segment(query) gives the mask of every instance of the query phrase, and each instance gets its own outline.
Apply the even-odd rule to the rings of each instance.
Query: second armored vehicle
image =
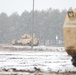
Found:
[[[37,46],[39,45],[39,39],[35,37],[35,34],[33,34],[33,42],[32,40],[32,36],[29,34],[25,34],[21,36],[23,37],[22,38],[18,40],[13,40],[12,43],[14,45],[27,45],[32,46],[30,45]]]

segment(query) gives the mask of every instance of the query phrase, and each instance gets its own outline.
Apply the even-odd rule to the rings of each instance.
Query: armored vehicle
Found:
[[[74,10],[72,10],[67,12],[64,24],[63,28],[64,34],[64,46],[67,53],[71,56],[72,56],[72,63],[76,68],[76,9]]]
[[[27,45],[32,46],[30,45],[37,46],[39,45],[39,39],[35,37],[35,34],[33,34],[33,43],[32,40],[32,36],[29,34],[25,34],[21,36],[23,37],[22,38],[18,40],[13,40],[12,43],[14,45]]]

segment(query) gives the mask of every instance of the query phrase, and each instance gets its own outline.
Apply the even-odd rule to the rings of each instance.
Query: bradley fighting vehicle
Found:
[[[32,40],[32,36],[29,34],[25,34],[21,36],[23,37],[22,38],[18,40],[13,40],[12,43],[14,45],[27,45],[32,46],[30,45],[37,46],[39,45],[39,39],[35,37],[35,34],[33,34],[33,43]]]
[[[63,28],[64,30],[64,46],[67,53],[71,56],[72,56],[72,63],[76,68],[76,9],[74,10],[72,10],[67,12],[64,24]]]

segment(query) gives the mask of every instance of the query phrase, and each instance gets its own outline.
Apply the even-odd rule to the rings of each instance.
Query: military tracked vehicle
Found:
[[[72,63],[76,68],[76,9],[74,10],[72,10],[67,12],[64,24],[63,28],[64,34],[64,46],[67,53],[71,56],[72,56]]]
[[[33,43],[32,40],[32,36],[29,34],[25,34],[21,36],[23,37],[22,38],[18,40],[13,40],[12,43],[14,45],[27,45],[32,46],[30,45],[37,46],[39,45],[39,39],[35,37],[35,34],[33,34]]]

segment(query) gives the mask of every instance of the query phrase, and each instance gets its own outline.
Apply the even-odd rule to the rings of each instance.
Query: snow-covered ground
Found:
[[[34,47],[34,50],[29,50],[15,51],[11,50],[13,51],[5,50],[2,51],[1,49],[0,54],[0,69],[2,69],[7,68],[5,69],[15,68],[19,70],[20,69],[30,70],[34,70],[34,67],[40,68],[42,71],[53,72],[51,71],[58,72],[72,71],[76,71],[76,69],[73,65],[72,67],[71,59],[71,55],[70,57],[65,51],[63,47],[50,47],[44,46],[40,46],[38,47]],[[37,50],[40,49],[39,51]]]

